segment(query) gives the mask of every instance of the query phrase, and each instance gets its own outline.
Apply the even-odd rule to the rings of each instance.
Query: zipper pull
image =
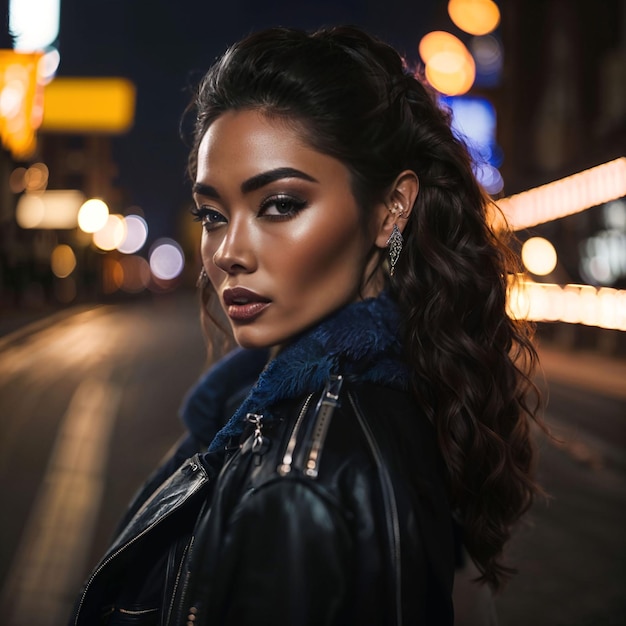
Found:
[[[330,422],[334,412],[339,403],[340,392],[344,381],[342,375],[332,375],[325,388],[322,396],[316,408],[315,420],[311,440],[308,458],[305,465],[304,474],[312,478],[317,478],[321,453]]]
[[[263,426],[262,421],[264,416],[262,415],[252,413],[248,413],[245,418],[247,422],[253,424],[255,428],[253,435],[251,450],[253,454],[260,455],[264,454],[269,446],[269,439],[263,436],[262,431]]]

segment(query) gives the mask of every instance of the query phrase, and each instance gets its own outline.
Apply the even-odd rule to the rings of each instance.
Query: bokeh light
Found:
[[[93,242],[100,250],[109,251],[116,249],[122,242],[126,236],[126,227],[124,219],[121,215],[113,214],[109,215],[105,224],[101,229],[93,233]]]
[[[424,36],[420,41],[418,49],[423,62],[427,64],[434,55],[444,52],[450,52],[454,53],[465,54],[466,48],[459,38],[445,31],[431,31]]]
[[[172,280],[179,276],[183,270],[185,261],[182,249],[175,240],[164,238],[156,241],[151,250],[149,264],[153,275],[160,280]]]
[[[45,216],[45,207],[43,199],[39,195],[31,194],[25,194],[20,199],[16,208],[16,221],[21,228],[28,229],[37,228],[41,223]]]
[[[470,51],[474,59],[476,66],[476,74],[475,85],[482,87],[495,87],[499,85],[502,77],[503,63],[503,52],[501,43],[497,38],[490,35],[472,37],[468,45]]]
[[[105,202],[100,199],[94,198],[85,202],[81,207],[78,214],[78,224],[81,230],[87,233],[94,233],[104,227],[107,222],[109,214],[109,209]]]
[[[110,294],[119,290],[124,280],[124,271],[122,265],[118,259],[108,256],[103,259],[102,270],[102,286],[104,294]]]
[[[4,82],[3,87],[0,93],[0,113],[3,117],[8,119],[17,117],[22,107],[29,79],[28,71],[24,68],[16,64],[5,70]]]
[[[3,145],[8,148],[14,158],[19,161],[31,159],[36,147],[36,140],[35,131],[41,125],[43,113],[43,87],[38,78],[38,63],[42,55],[41,52],[24,53],[0,48],[0,66],[2,70],[0,74],[0,130]]]
[[[129,215],[124,217],[126,228],[126,235],[124,239],[117,249],[124,254],[133,254],[142,248],[147,239],[148,233],[148,228],[145,219],[137,215]]]
[[[498,204],[512,229],[517,230],[570,215],[621,197],[626,196],[626,156],[614,160],[567,177],[500,200]],[[500,225],[495,223],[496,228]]]
[[[58,244],[53,250],[51,256],[51,267],[53,274],[59,278],[66,278],[73,272],[77,264],[75,255],[73,250],[69,245],[63,244]]]
[[[597,289],[589,285],[567,285],[563,286],[549,283],[538,283],[528,280],[515,282],[510,285],[508,304],[510,315],[518,319],[523,318],[533,321],[539,321],[575,323],[622,331],[626,330],[626,291],[605,287]]]
[[[544,276],[550,274],[556,266],[557,262],[557,255],[554,247],[551,242],[541,237],[532,237],[523,244],[521,253],[524,266],[532,273],[538,276]]]
[[[9,179],[9,187],[11,191],[16,194],[20,193],[25,190],[26,186],[25,181],[26,168],[22,167],[16,167],[11,173]]]
[[[14,46],[16,50],[28,52],[42,49],[52,44],[58,38],[60,14],[60,0],[10,0],[9,7],[9,27],[15,38]]]
[[[137,255],[123,256],[119,261],[123,273],[123,277],[120,286],[121,290],[130,293],[138,293],[144,290],[150,285],[151,275],[150,267],[147,261],[143,258]]]
[[[616,229],[601,231],[583,241],[580,247],[580,271],[583,278],[593,284],[598,285],[611,285],[621,278],[626,276],[626,233]]]
[[[46,189],[49,176],[49,171],[47,166],[43,163],[35,163],[27,169],[24,175],[24,186],[27,191],[41,191]]]
[[[449,95],[458,95],[466,93],[471,87],[475,78],[475,65],[470,53],[462,56],[456,53],[444,52],[432,57],[430,62],[426,64],[425,73],[426,78],[431,85],[440,92]]]
[[[419,45],[419,52],[425,64],[425,74],[428,81],[435,89],[444,94],[451,95],[459,95],[467,92],[474,82],[476,70],[473,58],[463,43],[453,35],[444,31],[433,31],[423,37]]]
[[[19,225],[23,228],[56,229],[72,229],[76,228],[79,209],[84,200],[83,194],[76,190],[50,190],[46,191],[28,192],[19,197],[16,209],[16,218]]]
[[[619,199],[606,203],[603,209],[603,214],[604,222],[607,228],[619,231],[626,232],[626,201],[623,199]]]
[[[487,193],[495,195],[501,192],[504,186],[504,182],[500,171],[495,167],[487,163],[484,163],[479,165],[474,166],[475,175]]]
[[[448,4],[448,13],[451,19],[457,27],[466,32],[473,35],[485,35],[493,31],[498,25],[500,21],[500,12],[498,6],[491,0],[450,0]]]
[[[56,48],[50,47],[43,55],[38,64],[38,73],[40,82],[45,85],[53,79],[60,64],[60,53]]]

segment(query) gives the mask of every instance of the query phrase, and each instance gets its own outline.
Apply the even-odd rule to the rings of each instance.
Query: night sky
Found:
[[[190,203],[190,187],[185,176],[186,148],[179,136],[179,122],[190,97],[192,87],[227,46],[253,31],[272,26],[289,26],[310,29],[328,25],[349,24],[360,26],[393,45],[409,59],[418,60],[417,45],[422,35],[434,28],[452,29],[452,25],[447,16],[445,0],[353,0],[302,2],[292,1],[231,0],[221,3],[208,0],[62,0],[59,47],[62,56],[58,76],[122,76],[131,79],[138,88],[134,128],[126,135],[114,138],[114,158],[120,171],[115,185],[124,189],[129,203],[141,206],[151,227],[151,238],[174,234],[180,211]]]

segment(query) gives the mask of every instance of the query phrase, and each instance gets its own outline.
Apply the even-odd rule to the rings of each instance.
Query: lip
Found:
[[[237,287],[224,290],[222,296],[226,312],[229,318],[234,321],[249,321],[254,319],[259,315],[271,304],[271,300],[243,287]]]

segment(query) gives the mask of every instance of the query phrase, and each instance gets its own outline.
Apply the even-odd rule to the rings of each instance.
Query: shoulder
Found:
[[[366,450],[369,457],[375,459],[377,449],[383,458],[378,461],[392,467],[409,463],[415,472],[427,468],[437,472],[442,470],[435,429],[427,417],[425,411],[416,401],[410,392],[379,384],[359,383],[347,385],[342,395],[338,418],[333,424],[334,431],[329,432],[328,447],[332,449],[337,435],[342,433]]]

